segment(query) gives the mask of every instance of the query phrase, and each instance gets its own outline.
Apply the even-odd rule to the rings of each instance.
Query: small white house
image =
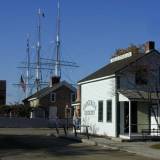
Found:
[[[159,106],[160,94],[160,53],[154,49],[154,42],[147,42],[145,45],[145,53],[133,53],[131,52],[112,58],[110,63],[93,73],[78,82],[78,84],[81,90],[80,100],[81,102],[81,125],[89,125],[89,134],[101,135],[113,137],[119,137],[129,139],[140,138],[142,135],[142,130],[147,129],[158,129],[160,120],[160,110]]]

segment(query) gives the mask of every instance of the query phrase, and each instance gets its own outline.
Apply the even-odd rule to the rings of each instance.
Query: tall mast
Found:
[[[27,35],[27,50],[26,48],[27,56],[27,64],[26,77],[26,94],[25,92],[26,96],[25,94],[26,98],[29,96],[29,85],[30,71],[30,42],[29,35]]]
[[[61,75],[60,60],[60,0],[56,1],[58,2],[57,5],[57,24],[56,29],[57,29],[56,33],[57,31],[56,36],[56,55],[55,70],[55,75],[56,77],[60,77]]]
[[[38,11],[38,38],[37,45],[36,50],[37,48],[37,53],[36,68],[36,86],[37,92],[41,89],[40,82],[41,75],[40,66],[40,59],[41,45],[41,18],[42,14],[40,8]]]

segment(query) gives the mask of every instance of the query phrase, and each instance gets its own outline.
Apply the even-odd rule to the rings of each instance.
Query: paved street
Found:
[[[80,159],[87,160],[92,159],[90,160],[95,160],[99,159],[104,160],[151,160],[151,158],[146,158],[138,156],[137,155],[115,150],[108,149],[103,147],[85,145],[85,144],[69,140],[60,138],[57,138],[53,136],[35,135],[1,135],[0,138],[0,160],[27,160],[31,159],[38,160],[59,160],[64,159],[69,160],[73,159],[80,160]]]

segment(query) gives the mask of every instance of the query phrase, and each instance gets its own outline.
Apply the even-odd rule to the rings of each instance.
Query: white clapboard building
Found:
[[[160,54],[154,47],[154,42],[150,41],[145,44],[145,48],[143,53],[140,52],[136,53],[129,52],[112,58],[110,63],[93,73],[78,82],[78,85],[81,91],[80,97],[81,119],[81,126],[89,126],[89,132],[90,134],[107,136],[112,137],[119,137],[129,139],[139,138],[142,137],[142,130],[154,130],[158,129],[160,120],[160,110],[159,106],[160,94],[159,95],[160,87]],[[83,127],[82,130],[83,133]]]

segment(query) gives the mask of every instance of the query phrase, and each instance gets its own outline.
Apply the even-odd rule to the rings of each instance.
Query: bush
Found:
[[[27,106],[25,106],[22,104],[17,104],[15,105],[6,105],[0,106],[0,116],[9,116],[20,117],[24,117],[28,118],[30,117],[31,107]]]

